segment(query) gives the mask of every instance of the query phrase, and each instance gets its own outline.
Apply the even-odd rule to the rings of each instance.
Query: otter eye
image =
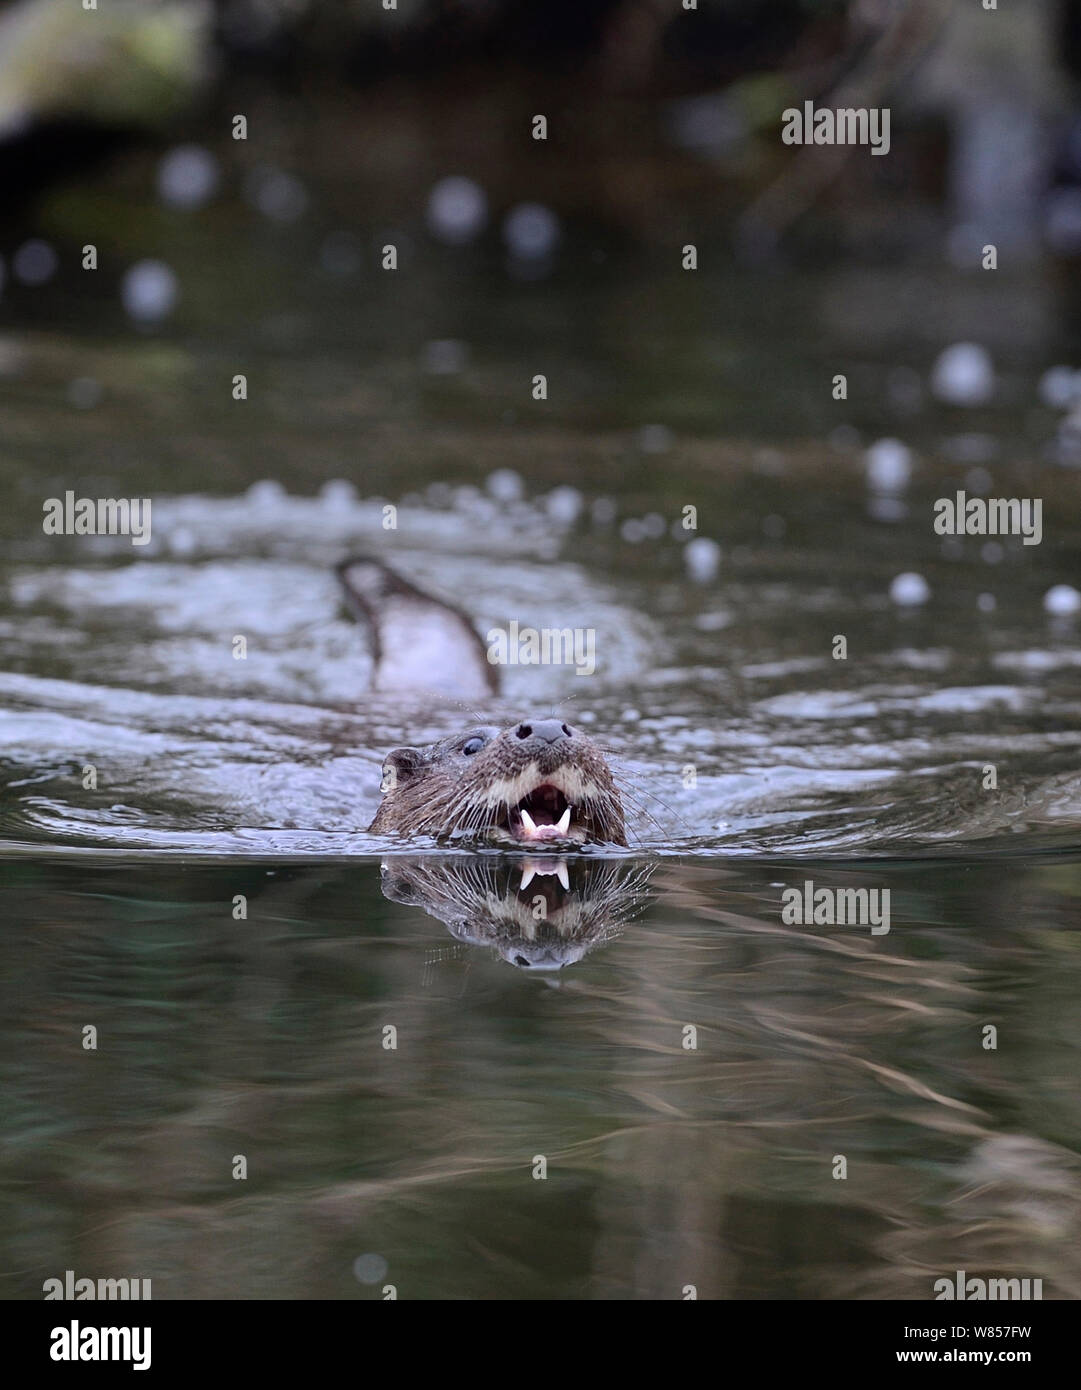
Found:
[[[486,740],[482,737],[472,737],[462,747],[462,753],[468,756],[474,755],[478,752],[485,746]]]

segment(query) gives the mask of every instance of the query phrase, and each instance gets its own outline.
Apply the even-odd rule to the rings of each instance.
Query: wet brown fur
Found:
[[[502,730],[485,727],[469,729],[422,749],[401,747],[388,754],[383,766],[383,799],[370,828],[371,832],[444,837],[458,834],[505,843],[520,843],[504,828],[514,803],[499,797],[495,789],[510,784],[523,795],[533,787],[549,782],[561,787],[573,809],[572,836],[580,842],[603,842],[627,845],[623,808],[609,765],[597,745],[579,730],[555,744],[543,745],[517,736],[518,725]],[[461,750],[474,738],[488,739],[483,748],[469,756]]]

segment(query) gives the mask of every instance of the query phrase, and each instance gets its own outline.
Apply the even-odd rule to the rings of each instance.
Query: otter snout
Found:
[[[514,731],[517,739],[530,743],[549,746],[574,737],[574,733],[570,726],[555,719],[522,721]]]

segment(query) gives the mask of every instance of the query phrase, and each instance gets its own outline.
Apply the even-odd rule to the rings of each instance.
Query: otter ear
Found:
[[[382,766],[381,789],[384,793],[389,792],[415,775],[425,761],[425,757],[421,750],[411,747],[403,747],[390,751],[386,756]]]

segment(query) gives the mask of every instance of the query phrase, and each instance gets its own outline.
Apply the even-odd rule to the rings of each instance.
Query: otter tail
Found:
[[[379,561],[358,555],[344,560],[334,567],[349,611],[369,631],[373,664],[372,689],[380,691],[427,692],[471,700],[498,694],[498,670],[488,662],[486,650],[467,614],[413,586]]]

